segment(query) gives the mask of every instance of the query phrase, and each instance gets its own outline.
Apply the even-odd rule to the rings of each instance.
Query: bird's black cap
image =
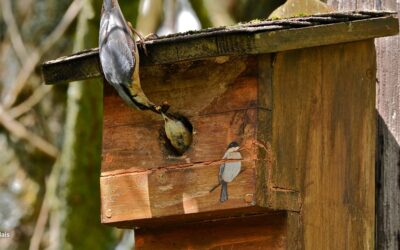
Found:
[[[228,150],[230,148],[236,147],[239,147],[239,144],[235,141],[231,142],[228,146]]]

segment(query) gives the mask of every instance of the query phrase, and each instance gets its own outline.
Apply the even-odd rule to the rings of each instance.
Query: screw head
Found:
[[[246,194],[244,198],[245,202],[248,203],[253,203],[254,197],[254,195],[252,194]]]
[[[112,211],[110,208],[106,210],[105,214],[107,218],[111,218],[112,216]]]

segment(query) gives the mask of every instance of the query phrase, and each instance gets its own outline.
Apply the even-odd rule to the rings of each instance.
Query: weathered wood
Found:
[[[146,225],[145,219],[213,212],[215,216],[226,216],[248,206],[250,213],[254,207],[264,207],[268,209],[298,211],[300,206],[299,192],[286,190],[271,185],[272,173],[270,139],[271,141],[271,83],[272,62],[269,54],[259,56],[237,57],[220,57],[213,59],[160,66],[147,66],[142,68],[143,82],[144,89],[151,99],[158,102],[169,100],[173,109],[188,117],[194,128],[193,146],[181,157],[175,157],[166,149],[160,133],[164,121],[153,114],[134,110],[125,105],[112,88],[105,87],[104,104],[103,151],[102,173],[100,182],[102,194],[102,222],[123,226],[130,222],[134,225]],[[218,184],[218,172],[227,144],[236,140],[242,148],[242,172],[235,181],[229,184],[230,198],[226,203],[219,203],[219,187],[212,193],[208,192]],[[147,222],[155,224],[153,219]],[[224,214],[217,213],[224,209]]]
[[[147,173],[135,173],[112,176],[101,177],[102,218],[102,223],[111,223],[121,221],[130,221],[162,217],[173,216],[207,212],[215,212],[219,210],[225,210],[255,206],[253,198],[255,191],[254,178],[255,172],[254,167],[254,161],[242,161],[242,173],[228,186],[229,194],[229,200],[224,203],[220,203],[219,198],[220,192],[219,188],[210,193],[211,189],[218,184],[218,175],[220,163],[203,164],[202,166],[198,166],[179,168],[156,169]],[[223,217],[230,215],[232,211],[226,211]],[[152,224],[149,220],[148,224]],[[132,225],[136,225],[134,221]]]
[[[165,148],[160,134],[163,124],[162,116],[157,116],[150,112],[142,112],[128,107],[121,99],[112,88],[105,89],[104,104],[103,157],[102,175],[115,174],[115,170],[126,172],[146,171],[152,168],[192,164],[220,160],[224,154],[227,146],[231,141],[236,140],[243,146],[251,146],[255,131],[257,100],[257,63],[255,58],[224,57],[203,61],[183,63],[165,66],[142,67],[143,88],[150,99],[158,103],[167,100],[171,106],[171,111],[176,111],[189,118],[194,128],[193,146],[189,150],[184,157],[169,157],[169,152]],[[243,152],[244,157],[254,158],[250,148]]]
[[[377,212],[376,216],[377,222],[376,247],[380,250],[385,250],[400,249],[400,35],[393,37],[376,40],[378,70],[377,77],[377,96],[378,122],[377,173]],[[395,10],[400,11],[400,5],[398,1],[378,1],[386,7]]]
[[[377,52],[377,62],[378,66],[377,77],[377,91],[378,129],[377,162],[376,166],[377,170],[377,209],[376,220],[377,226],[376,241],[376,249],[383,250],[389,250],[400,249],[400,169],[399,165],[400,159],[400,82],[400,35],[377,39],[375,43]],[[399,1],[393,0],[328,0],[328,4],[341,11],[360,9],[383,9],[398,12],[400,12],[400,6]]]
[[[136,230],[136,242],[135,249],[145,250],[146,249],[181,250],[188,249],[239,249],[244,250],[263,249],[287,249],[287,230],[286,221],[287,217],[286,213],[274,213],[276,214],[251,216],[227,220],[213,221],[209,221],[201,223],[164,227],[149,230],[143,229]]]
[[[225,55],[259,54],[331,44],[354,41],[396,34],[398,30],[398,23],[396,18],[384,13],[366,13],[360,14],[347,13],[343,14],[328,14],[312,17],[300,17],[295,19],[268,21],[238,26],[224,27],[176,35],[172,37],[161,37],[156,40],[147,41],[146,46],[149,56],[141,55],[141,65],[150,65],[171,63],[188,60],[194,60]],[[101,76],[97,50],[93,49],[87,52],[47,62],[43,64],[42,68],[44,80],[48,84],[86,79]]]
[[[216,216],[225,217],[236,213],[244,208],[250,208],[243,214],[255,212],[256,207],[264,207],[268,209],[299,210],[298,192],[290,192],[272,187],[266,187],[266,181],[270,182],[271,178],[270,159],[271,151],[263,145],[271,139],[271,83],[272,62],[269,54],[259,56],[225,57],[166,65],[146,66],[142,68],[143,88],[150,98],[157,102],[168,100],[173,109],[188,117],[194,128],[193,146],[181,157],[175,157],[166,149],[160,133],[163,123],[162,119],[151,113],[138,111],[128,107],[116,94],[115,90],[109,87],[105,88],[104,101],[103,158],[100,184],[102,193],[102,222],[120,226],[133,225],[151,226],[152,218],[162,218],[181,215],[181,220],[192,220],[191,214],[211,212]],[[210,194],[210,190],[218,184],[218,173],[226,147],[232,141],[238,142],[242,149],[242,172],[229,186],[229,200],[221,204],[219,200],[220,187]],[[220,210],[226,211],[221,215]]]
[[[165,224],[202,220],[207,213],[208,218],[228,217],[239,214],[264,213],[274,210],[291,211],[291,218],[287,220],[290,238],[299,242],[298,246],[307,249],[342,248],[345,241],[351,249],[366,248],[373,245],[374,181],[374,102],[375,60],[372,40],[357,42],[255,56],[225,57],[166,65],[148,66],[142,68],[143,86],[151,98],[158,102],[169,100],[174,109],[179,110],[192,121],[195,131],[193,147],[180,158],[170,157],[158,134],[163,122],[149,113],[136,111],[126,107],[110,87],[106,89],[102,176],[100,181],[102,194],[102,222],[123,227],[141,226],[151,227],[156,219]],[[208,192],[218,183],[217,173],[227,144],[235,139],[243,148],[242,155],[243,172],[229,185],[230,199],[225,203],[219,203],[219,187],[213,193]]]
[[[159,132],[162,128],[163,123],[162,119],[149,112],[141,112],[127,107],[111,88],[105,90],[104,101],[103,157],[101,184],[102,198],[102,223],[112,223],[132,221],[132,225],[147,225],[152,223],[146,219],[188,215],[209,212],[217,214],[219,210],[225,210],[224,216],[236,213],[235,209],[254,206],[255,181],[254,183],[256,155],[254,149],[255,131],[257,123],[257,60],[253,57],[219,57],[214,59],[160,66],[147,66],[142,68],[143,88],[151,99],[158,102],[168,100],[173,109],[188,117],[194,128],[193,146],[181,157],[173,157],[165,147]],[[235,181],[229,184],[229,202],[219,203],[219,188],[210,193],[211,189],[218,184],[218,173],[226,147],[232,141],[238,141],[242,147],[242,172]]]
[[[375,73],[376,69],[373,40],[278,53],[274,64],[273,79],[273,97],[272,146],[276,159],[276,164],[273,181],[279,183],[283,189],[294,186],[301,192],[300,231],[300,248],[309,249],[372,249],[374,245],[374,194],[375,110],[374,106],[375,96]]]

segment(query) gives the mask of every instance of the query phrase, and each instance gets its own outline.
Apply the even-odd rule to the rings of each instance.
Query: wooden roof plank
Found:
[[[348,42],[398,34],[399,28],[398,19],[385,12],[359,12],[357,13],[338,13],[322,14],[317,16],[303,17],[281,20],[272,20],[256,23],[251,23],[229,27],[222,27],[171,35],[159,38],[155,40],[145,41],[149,56],[145,56],[141,50],[141,66],[170,63],[188,60],[196,60],[209,57],[228,55],[261,54],[303,48]],[[69,56],[46,62],[42,66],[43,77],[46,84],[51,84],[88,79],[102,76],[98,56],[98,49],[92,49]],[[332,23],[327,24],[331,18]],[[345,22],[342,20],[355,20]]]

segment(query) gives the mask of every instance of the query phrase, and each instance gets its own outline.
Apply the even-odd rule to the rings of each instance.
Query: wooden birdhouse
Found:
[[[374,38],[397,34],[399,21],[390,14],[381,12],[352,12],[324,14],[307,17],[257,22],[223,28],[217,28],[163,37],[147,42],[148,57],[142,54],[140,74],[143,90],[154,103],[169,102],[172,111],[187,118],[193,128],[193,140],[187,151],[179,155],[170,149],[163,130],[164,120],[158,115],[129,108],[108,83],[104,89],[104,120],[101,177],[101,223],[127,228],[138,227],[136,245],[138,249],[203,249],[222,247],[236,247],[240,249],[297,249],[342,249],[343,241],[351,249],[369,249],[374,247],[375,173],[375,104],[376,64]],[[44,77],[47,83],[101,77],[97,49],[43,64]],[[220,170],[234,166],[237,172],[227,183],[228,199],[222,202],[220,198]],[[234,141],[239,148],[235,158],[225,157],[229,146]]]

